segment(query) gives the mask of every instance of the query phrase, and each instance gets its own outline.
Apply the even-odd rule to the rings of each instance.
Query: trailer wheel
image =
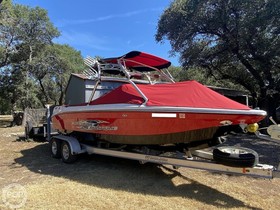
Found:
[[[230,166],[235,167],[252,167],[258,164],[259,157],[257,153],[253,150],[248,148],[239,147],[227,146],[223,146],[221,147],[215,148],[213,151],[213,158],[217,163],[221,163],[221,164]]]
[[[61,141],[54,138],[52,138],[50,142],[51,149],[51,153],[53,158],[61,158]]]
[[[73,155],[71,152],[71,148],[68,142],[64,141],[63,142],[61,146],[61,153],[62,161],[65,163],[72,163],[76,161],[77,157],[77,155]]]

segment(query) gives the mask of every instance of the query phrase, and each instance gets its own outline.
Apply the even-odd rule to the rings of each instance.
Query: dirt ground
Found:
[[[0,209],[18,208],[23,209],[218,209],[280,209],[280,178],[268,179],[228,175],[198,170],[183,168],[176,170],[169,166],[164,166],[153,164],[147,164],[141,165],[136,161],[94,155],[90,156],[85,155],[80,157],[78,161],[73,164],[64,164],[59,160],[51,158],[48,143],[40,141],[27,141],[23,139],[23,128],[18,126],[11,128],[0,126]],[[244,146],[255,149],[260,155],[260,162],[273,165],[277,167],[279,162],[280,148],[280,142],[276,143],[260,140],[251,135],[235,135],[228,139],[228,144]]]

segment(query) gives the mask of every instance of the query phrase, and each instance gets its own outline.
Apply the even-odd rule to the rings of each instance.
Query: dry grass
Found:
[[[23,128],[19,127],[0,128],[0,189],[3,189],[11,183],[18,183],[25,187],[27,194],[27,201],[21,209],[218,209],[279,209],[280,203],[280,179],[271,180],[257,178],[232,176],[210,173],[205,171],[182,168],[175,170],[168,166],[161,166],[153,164],[141,165],[136,161],[94,155],[90,156],[83,155],[76,163],[69,165],[50,157],[48,144],[44,142],[20,141],[19,135],[23,133]],[[279,153],[280,144],[267,145],[271,150]],[[9,209],[3,202],[3,195],[0,191],[0,209]],[[262,154],[261,159],[266,160],[266,154]],[[248,136],[247,143],[253,138]]]

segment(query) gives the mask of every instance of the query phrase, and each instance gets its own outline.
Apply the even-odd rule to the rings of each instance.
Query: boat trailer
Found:
[[[211,151],[200,150],[188,151],[185,153],[176,152],[172,153],[169,152],[158,155],[155,151],[151,151],[147,148],[142,150],[137,151],[129,152],[124,149],[126,148],[101,148],[97,146],[92,146],[87,144],[81,143],[75,138],[70,136],[60,135],[56,135],[50,140],[52,156],[55,158],[62,158],[62,161],[66,163],[72,163],[77,159],[77,155],[84,153],[102,155],[120,158],[124,158],[138,161],[142,164],[150,162],[150,163],[154,163],[173,166],[175,168],[183,167],[190,168],[206,170],[214,172],[224,173],[229,174],[244,175],[256,177],[270,178],[280,178],[280,164],[277,169],[271,165],[262,164],[258,164],[253,167],[235,167],[219,164],[214,161],[213,160]]]
[[[168,152],[159,154],[156,150],[152,150],[148,148],[144,147],[142,149],[131,151],[132,150],[127,151],[125,145],[115,148],[106,147],[106,143],[101,143],[93,146],[85,143],[80,142],[77,138],[61,134],[57,135],[50,135],[51,126],[49,112],[48,114],[48,121],[47,132],[48,130],[47,140],[50,144],[51,148],[52,157],[57,158],[61,158],[64,163],[71,163],[75,161],[79,154],[87,153],[88,154],[94,154],[136,160],[143,164],[147,162],[165,165],[170,165],[176,168],[182,167],[205,170],[215,172],[229,174],[243,175],[255,177],[270,178],[268,179],[276,178],[280,178],[280,162],[277,168],[271,165],[263,164],[258,163],[252,167],[240,167],[225,165],[216,162],[213,158],[213,149],[209,148],[206,150],[187,150],[183,152],[173,151],[175,152]],[[256,136],[263,139],[280,142],[280,135],[275,135],[280,133],[280,125],[273,125],[273,127],[269,129],[270,135],[278,139],[274,139],[267,135],[260,134],[259,131],[255,131]]]

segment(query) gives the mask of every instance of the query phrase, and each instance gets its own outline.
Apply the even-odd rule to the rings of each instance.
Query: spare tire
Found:
[[[213,159],[218,163],[229,166],[236,167],[253,167],[258,164],[259,160],[259,158],[258,153],[251,149],[242,147],[227,146],[223,146],[221,147],[215,148],[213,151]]]

